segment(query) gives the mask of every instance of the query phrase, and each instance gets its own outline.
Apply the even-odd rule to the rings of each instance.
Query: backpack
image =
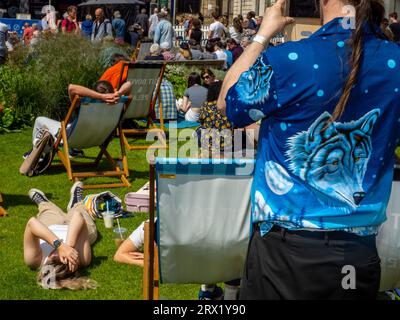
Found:
[[[36,138],[36,143],[28,157],[24,161],[21,166],[19,170],[21,174],[31,177],[38,175],[44,172],[51,164],[55,154],[53,146],[54,144],[54,139],[48,130],[42,129],[37,131]]]
[[[121,199],[109,191],[107,191],[97,194],[90,194],[86,196],[83,202],[88,212],[94,221],[96,218],[103,218],[103,213],[108,211],[113,212],[117,215],[122,212],[122,203]]]

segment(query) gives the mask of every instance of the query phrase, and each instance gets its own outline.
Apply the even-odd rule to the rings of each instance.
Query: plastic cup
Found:
[[[103,212],[103,216],[105,227],[107,228],[111,228],[113,227],[114,217],[114,212],[105,212],[104,214]]]
[[[117,248],[123,243],[126,238],[127,230],[128,229],[124,228],[120,227],[122,228],[116,228],[113,230],[114,234],[114,241]]]

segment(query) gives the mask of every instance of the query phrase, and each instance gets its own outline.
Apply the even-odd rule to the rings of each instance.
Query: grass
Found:
[[[45,174],[37,177],[29,178],[19,174],[19,167],[22,162],[22,155],[31,147],[31,129],[27,128],[20,133],[4,134],[0,136],[1,163],[0,168],[0,188],[9,216],[0,219],[0,300],[11,299],[54,299],[58,300],[81,299],[110,299],[115,300],[142,299],[142,280],[143,270],[139,267],[118,264],[112,259],[116,249],[113,239],[112,230],[105,228],[102,220],[96,220],[99,234],[98,240],[93,247],[94,258],[91,265],[82,273],[97,281],[100,287],[95,290],[81,291],[55,290],[46,290],[39,287],[36,283],[36,276],[37,272],[26,267],[23,260],[23,236],[25,225],[28,219],[37,214],[37,207],[32,203],[27,194],[30,188],[37,188],[45,192],[49,199],[62,208],[66,208],[69,200],[72,182],[68,180],[65,171],[60,168],[52,168]],[[128,152],[129,167],[131,171],[129,179],[132,184],[132,188],[109,189],[123,200],[126,193],[137,190],[148,181],[148,165],[146,159],[145,151]],[[197,299],[198,285],[160,285],[160,297],[165,300]],[[147,219],[148,214],[140,213],[135,213],[133,217],[120,220],[122,226],[132,232],[142,221]],[[118,141],[114,140],[111,146],[112,154],[117,155]],[[97,149],[91,149],[84,152],[89,156],[95,156]],[[84,195],[101,192],[103,190],[87,190]]]
[[[140,267],[117,264],[112,259],[116,249],[114,244],[112,230],[105,229],[103,221],[98,219],[96,223],[99,235],[98,240],[93,247],[94,258],[91,264],[82,274],[97,281],[99,286],[96,290],[82,291],[54,290],[46,290],[39,287],[36,283],[36,276],[37,272],[26,267],[23,260],[23,234],[26,222],[31,217],[37,214],[37,207],[32,203],[27,194],[30,188],[38,188],[45,192],[50,199],[62,208],[66,208],[70,196],[69,191],[73,183],[67,179],[65,171],[60,168],[52,168],[44,175],[31,178],[26,177],[19,174],[19,167],[22,162],[22,154],[31,147],[31,129],[29,128],[20,133],[0,134],[1,163],[0,168],[0,190],[3,196],[9,215],[0,219],[0,300],[41,299],[69,300],[88,299],[115,300],[137,300],[142,299],[142,281],[143,271]],[[109,189],[123,200],[126,193],[137,190],[148,181],[148,165],[146,159],[145,151],[128,152],[129,167],[131,172],[129,179],[132,184],[131,188]],[[186,300],[197,299],[198,285],[160,285],[160,299],[177,300]],[[147,219],[148,214],[140,213],[135,213],[133,218],[120,219],[121,225],[132,232],[141,222]],[[111,146],[112,154],[117,155],[118,142],[114,140]],[[91,149],[85,152],[87,156],[95,156],[97,149]],[[85,194],[102,192],[102,190],[87,190]],[[388,299],[382,292],[378,299],[383,300]],[[400,148],[396,152],[400,156]]]

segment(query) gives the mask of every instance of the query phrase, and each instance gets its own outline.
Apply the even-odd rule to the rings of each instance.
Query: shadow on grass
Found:
[[[72,169],[76,172],[95,171],[95,169],[102,171],[111,170],[110,166],[106,163],[102,162],[97,168],[93,165],[90,165],[90,163],[88,163],[83,166],[76,166]],[[56,162],[42,175],[57,175],[61,174],[66,173],[66,169],[62,165],[61,163]],[[138,179],[148,179],[149,177],[149,172],[147,171],[138,171],[130,169],[129,170],[129,176],[131,180]]]
[[[10,204],[12,204],[12,206],[25,206],[32,205],[34,204],[28,195],[13,194],[6,194],[2,193],[3,200],[4,202],[3,204],[6,209],[9,208]],[[46,198],[47,196],[50,200],[51,199],[53,194],[51,193],[46,193]]]
[[[86,277],[90,277],[91,273],[91,270],[95,269],[100,266],[103,262],[108,260],[110,258],[106,256],[96,256],[98,257],[93,257],[91,264],[90,263],[89,267],[82,269],[79,270],[79,274],[82,276]]]
[[[92,262],[90,266],[91,268],[95,268],[101,265],[103,261],[106,261],[110,258],[107,256],[97,256],[92,259]]]

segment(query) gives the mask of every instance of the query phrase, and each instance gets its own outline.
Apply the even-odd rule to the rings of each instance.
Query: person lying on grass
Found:
[[[91,263],[92,257],[91,245],[96,241],[97,235],[96,225],[88,213],[83,203],[83,183],[78,181],[73,186],[71,190],[71,198],[67,208],[68,213],[66,215],[60,208],[50,201],[43,192],[37,189],[30,189],[29,196],[34,203],[38,205],[39,212],[36,217],[30,218],[26,225],[24,236],[24,261],[27,266],[33,269],[39,269],[37,281],[40,286],[47,289],[69,289],[73,290],[88,289],[95,289],[98,284],[94,281],[84,277],[80,277],[78,273],[78,269],[86,267]]]
[[[114,261],[125,264],[136,265],[142,267],[144,266],[144,254],[140,251],[144,244],[144,228],[145,222],[142,222],[138,228],[134,231],[132,233],[127,240],[124,241],[119,247],[117,251],[114,256]]]

